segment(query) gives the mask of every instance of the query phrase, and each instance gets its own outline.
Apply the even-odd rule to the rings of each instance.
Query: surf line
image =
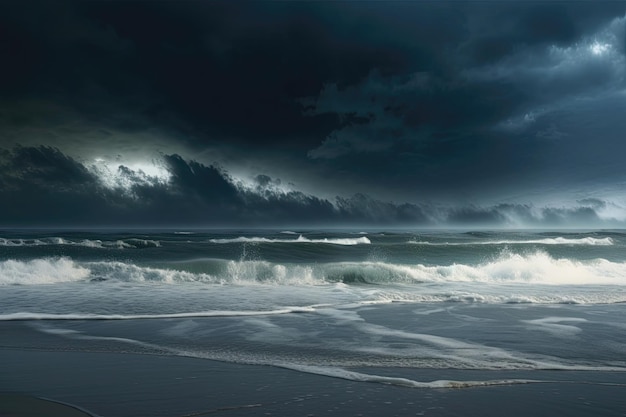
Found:
[[[202,356],[197,353],[127,338],[88,335],[78,331],[61,329],[39,328],[39,331],[71,339],[112,341],[141,346],[153,350],[156,355],[184,357],[207,360],[212,360],[227,363],[236,363],[261,366],[269,366],[286,369],[293,371],[358,382],[376,383],[418,389],[461,389],[496,386],[520,385],[525,384],[574,384],[608,386],[626,386],[626,384],[606,382],[559,380],[515,379],[487,380],[472,380],[468,381],[456,380],[438,380],[426,382],[418,381],[406,378],[376,375],[347,370],[343,368],[296,364],[283,362],[261,361],[234,361],[221,358]]]
[[[231,311],[221,310],[200,312],[178,313],[165,314],[125,315],[114,314],[112,315],[87,314],[77,314],[71,313],[67,314],[39,313],[23,312],[0,315],[0,321],[23,321],[84,320],[102,321],[111,320],[149,320],[173,318],[196,318],[254,316],[276,315],[296,313],[304,313],[315,312],[315,307],[294,307],[274,310],[258,311]]]

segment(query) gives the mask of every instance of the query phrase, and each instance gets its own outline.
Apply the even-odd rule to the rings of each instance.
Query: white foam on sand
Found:
[[[74,330],[40,325],[34,327],[40,332],[78,340],[96,340],[129,344],[143,347],[173,355],[238,363],[247,363],[255,365],[268,365],[292,370],[300,372],[360,382],[368,382],[422,389],[445,388],[466,388],[482,386],[507,385],[546,382],[537,380],[523,379],[509,379],[474,381],[440,380],[424,382],[398,377],[376,375],[357,372],[337,367],[299,364],[260,358],[250,358],[241,360],[235,356],[213,355],[205,353],[169,347],[128,338],[107,336],[93,336]]]
[[[78,313],[60,314],[29,312],[18,312],[14,313],[0,314],[0,321],[37,320],[124,320],[157,319],[192,318],[211,317],[230,317],[253,316],[280,315],[285,314],[311,312],[315,311],[315,307],[288,307],[282,309],[250,311],[222,310],[192,312],[161,314],[92,314]]]
[[[429,389],[442,388],[465,388],[501,385],[507,385],[549,382],[547,381],[524,379],[513,379],[470,381],[446,380],[439,380],[423,382],[405,378],[385,376],[357,372],[340,368],[290,364],[275,364],[273,365],[301,372],[361,382],[381,383],[387,385],[392,385],[413,388]]]
[[[451,380],[419,381],[401,377],[371,374],[349,370],[341,366],[331,366],[314,363],[307,363],[306,356],[299,356],[297,362],[284,361],[284,357],[273,355],[237,352],[236,350],[197,350],[191,347],[185,348],[178,343],[176,347],[157,344],[124,337],[90,335],[76,330],[61,328],[55,325],[37,323],[32,325],[38,331],[70,339],[124,343],[143,347],[167,355],[179,356],[222,361],[222,362],[258,365],[266,365],[290,369],[295,371],[361,382],[379,383],[383,384],[425,389],[440,388],[464,388],[533,383],[548,382],[554,382],[529,379],[504,379],[472,380],[467,381]],[[533,369],[549,369],[597,371],[624,371],[624,368],[603,366],[592,366],[580,364],[575,364],[556,366],[549,364],[551,366],[538,366]],[[388,371],[393,373],[393,367]],[[488,367],[482,369],[494,369]],[[417,370],[417,366],[413,369]]]
[[[529,320],[525,320],[521,322],[528,324],[530,328],[546,332],[558,337],[571,338],[583,331],[581,328],[570,324],[561,324],[564,323],[584,323],[588,321],[586,319],[571,317],[546,317],[544,318]]]

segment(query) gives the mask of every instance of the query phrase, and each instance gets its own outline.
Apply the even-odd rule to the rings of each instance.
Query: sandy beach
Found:
[[[29,397],[40,397],[76,406],[96,416],[111,417],[151,416],[184,417],[220,414],[234,416],[272,415],[277,416],[406,416],[410,415],[453,416],[461,415],[506,416],[622,416],[626,406],[622,373],[567,373],[568,383],[541,383],[521,385],[458,389],[414,389],[374,383],[351,381],[303,373],[274,367],[233,364],[190,358],[114,353],[45,351],[1,349],[0,356],[4,371],[0,379],[1,404],[0,416],[35,416],[25,404],[46,409],[45,415],[85,416],[83,412],[50,402],[37,401]],[[446,371],[424,371],[426,376],[447,375]],[[477,377],[477,372],[468,372],[468,377]],[[557,377],[558,371],[543,375]]]
[[[24,395],[14,394],[0,394],[0,415],[5,416],[35,417],[37,416],[60,417],[88,417],[92,415],[74,406],[57,402],[53,400]]]

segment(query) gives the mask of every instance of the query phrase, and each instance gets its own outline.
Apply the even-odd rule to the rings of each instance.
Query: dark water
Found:
[[[13,335],[1,345],[14,348],[150,353],[210,359],[232,363],[270,365],[306,373],[415,388],[520,385],[545,380],[545,371],[580,372],[605,372],[613,382],[626,379],[626,326],[622,307],[626,299],[626,235],[621,231],[552,232],[540,231],[491,232],[315,231],[141,231],[128,232],[112,231],[71,232],[51,231],[5,231],[0,234],[0,326]],[[41,335],[41,339],[22,338],[14,326],[25,326]],[[470,371],[489,371],[490,378],[470,379]]]

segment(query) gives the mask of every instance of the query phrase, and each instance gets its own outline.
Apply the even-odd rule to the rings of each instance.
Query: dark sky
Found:
[[[626,227],[626,1],[493,1],[316,2],[118,1],[0,1],[0,226],[154,226],[405,225],[409,226]]]

